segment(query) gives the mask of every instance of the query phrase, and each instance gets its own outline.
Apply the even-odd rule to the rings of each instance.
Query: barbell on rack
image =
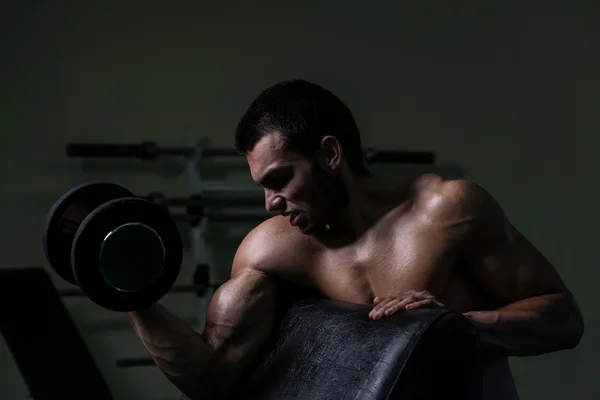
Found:
[[[193,224],[198,222],[198,220],[204,217],[209,221],[218,222],[261,222],[273,216],[272,215],[268,215],[256,213],[231,213],[209,212],[203,212],[202,214],[186,213],[175,213],[171,214],[172,220],[186,222]]]
[[[261,222],[273,216],[265,212],[242,212],[236,211],[224,212],[207,209],[211,207],[252,206],[264,206],[264,198],[260,197],[240,196],[231,197],[221,196],[203,196],[181,197],[168,197],[159,192],[153,192],[141,198],[155,204],[169,208],[185,207],[185,211],[180,213],[175,212],[171,212],[171,217],[177,221],[183,221],[191,223],[196,223],[199,219],[204,218],[213,222]]]
[[[159,157],[171,157],[175,156],[190,157],[197,154],[203,157],[238,157],[242,154],[234,149],[229,148],[197,147],[163,147],[152,141],[147,141],[137,144],[99,143],[69,143],[66,147],[67,157],[88,158],[138,158],[148,160],[153,160]],[[436,154],[430,151],[381,150],[372,148],[366,148],[363,153],[366,164],[379,163],[426,164],[434,164],[436,160]]]
[[[187,147],[161,147],[155,142],[148,141],[137,144],[90,143],[69,143],[66,147],[67,157],[111,158],[130,158],[155,159],[159,156],[177,156],[188,157],[200,150],[200,154],[205,157],[235,157],[240,155],[236,150],[224,148],[210,148],[198,149]]]
[[[152,192],[147,195],[142,197],[147,200],[159,205],[163,205],[169,207],[218,207],[241,206],[264,206],[264,196],[255,196],[253,197],[245,195],[237,196],[219,196],[215,195],[203,196],[179,197],[168,197],[160,192]]]

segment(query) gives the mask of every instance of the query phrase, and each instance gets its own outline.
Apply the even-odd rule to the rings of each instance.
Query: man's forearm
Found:
[[[185,394],[192,399],[201,398],[219,398],[222,388],[214,385],[222,380],[218,377],[218,364],[215,360],[215,351],[203,338],[186,323],[173,315],[161,306],[157,304],[145,309],[129,313],[129,318],[136,332],[150,356],[171,382]]]
[[[473,311],[464,314],[474,322],[479,334],[482,350],[512,356],[532,356],[575,347],[579,342],[583,333],[583,321],[580,313],[571,296],[564,294],[553,294],[529,298],[513,303],[494,311]]]

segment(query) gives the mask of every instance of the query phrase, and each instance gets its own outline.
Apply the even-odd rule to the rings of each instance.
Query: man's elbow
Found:
[[[572,349],[576,347],[580,342],[583,336],[585,329],[583,318],[580,312],[578,311],[576,316],[572,317],[575,321],[571,323],[569,330],[568,338],[567,343],[567,349]]]
[[[566,308],[566,321],[564,321],[562,339],[564,350],[572,349],[578,346],[583,336],[585,330],[585,326],[583,316],[580,310],[572,296],[569,296],[568,305]]]

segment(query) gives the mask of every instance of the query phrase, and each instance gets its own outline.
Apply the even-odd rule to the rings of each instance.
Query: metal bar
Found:
[[[205,212],[204,217],[211,222],[262,222],[274,215],[264,214],[227,213]],[[200,219],[200,215],[186,214],[172,214],[172,219],[179,221],[191,222],[192,223],[196,222]]]
[[[194,278],[198,275],[208,276],[208,280],[210,281],[212,273],[208,260],[207,247],[205,239],[205,234],[207,227],[207,218],[187,219],[189,233],[192,261],[195,265]],[[204,152],[200,150],[193,131],[186,131],[183,136],[183,145],[188,147],[196,149],[187,159],[186,166],[189,195],[192,197],[197,196],[203,196],[206,189],[198,166],[204,156]],[[212,290],[205,290],[199,293],[197,304],[198,312],[198,318],[196,324],[197,331],[203,331],[206,318],[206,314],[209,302],[212,296]],[[200,271],[198,270],[206,267],[206,270]],[[188,212],[192,207],[188,207]]]
[[[148,141],[139,144],[99,143],[68,143],[66,147],[67,156],[72,157],[109,158],[155,158],[158,156],[182,156],[186,157],[191,156],[198,150],[202,157],[238,157],[243,155],[235,149],[227,148],[210,148],[198,149],[194,146],[186,147],[161,147],[155,142]]]
[[[166,205],[171,206],[204,206],[208,207],[213,206],[264,206],[265,201],[264,198],[256,197],[215,197],[204,197],[200,199],[172,198],[166,198]]]
[[[195,148],[191,147],[159,147],[158,150],[158,154],[162,156],[179,156],[188,157],[192,155],[195,151]]]
[[[224,213],[210,212],[206,212],[205,215],[209,221],[220,222],[242,222],[246,221],[261,222],[273,216],[269,214],[263,214],[241,213]]]
[[[68,157],[80,157],[103,158],[131,158],[154,159],[158,152],[158,145],[154,142],[145,142],[138,144],[120,144],[98,143],[71,143],[66,145],[66,152]]]
[[[262,189],[254,183],[250,182],[238,182],[216,181],[204,180],[199,183],[201,184],[203,193],[210,192],[229,192],[227,193],[235,192],[240,193],[238,192],[262,193]]]
[[[201,150],[202,157],[240,157],[242,154],[235,149],[225,148],[205,148]]]
[[[228,148],[202,148],[192,145],[185,147],[161,147],[155,142],[148,141],[137,144],[85,143],[69,143],[66,147],[66,152],[69,157],[116,158],[132,158],[155,159],[159,156],[178,156],[191,157],[197,155],[208,158],[215,157],[238,157],[242,155],[236,149]],[[380,150],[371,148],[364,151],[364,158],[368,164],[381,162],[382,163],[423,164],[434,164],[436,159],[435,153],[428,151],[410,151]],[[204,190],[216,190],[207,188]]]
[[[141,197],[157,204],[158,204],[170,207],[187,207],[191,206],[195,207],[228,206],[264,206],[264,198],[260,197],[239,196],[233,197],[208,196],[187,198],[183,197],[167,197],[160,193],[150,193],[149,195]]]

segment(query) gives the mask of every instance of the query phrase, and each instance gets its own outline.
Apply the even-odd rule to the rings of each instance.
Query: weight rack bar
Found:
[[[181,197],[168,197],[161,193],[157,192],[152,192],[145,196],[140,197],[156,204],[163,205],[170,207],[207,207],[246,206],[264,206],[264,197],[237,196],[233,197],[217,196],[203,196]]]
[[[155,159],[159,156],[176,156],[189,157],[199,150],[197,149],[190,147],[161,147],[155,142],[146,141],[139,144],[121,144],[99,143],[71,143],[66,145],[66,153],[68,157],[79,158],[83,157],[96,158],[130,158]],[[242,155],[234,149],[222,148],[205,148],[200,150],[201,157],[236,157]]]
[[[243,155],[235,149],[225,148],[162,147],[151,140],[137,144],[86,143],[69,143],[66,147],[66,153],[68,157],[79,158],[138,158],[152,161],[160,156],[174,156],[191,157],[197,154],[201,157],[238,157]],[[416,151],[382,150],[369,148],[364,151],[364,159],[367,164],[378,163],[428,164],[434,164],[436,160],[436,154],[430,151]]]
[[[171,214],[172,218],[177,221],[181,221],[193,223],[203,217],[212,222],[262,222],[274,215],[243,213],[226,213],[206,212],[202,214],[193,214],[188,213],[182,214]]]

